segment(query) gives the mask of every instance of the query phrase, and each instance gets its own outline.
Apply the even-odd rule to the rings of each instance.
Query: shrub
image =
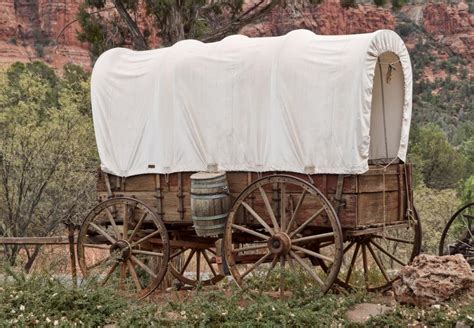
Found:
[[[465,177],[467,162],[465,157],[449,143],[445,135],[437,125],[430,124],[418,129],[414,129],[412,135],[412,144],[410,152],[410,157],[419,171],[422,175],[424,183],[431,188],[441,189],[457,187],[458,182]]]
[[[356,1],[354,0],[340,0],[341,6],[344,8],[356,7]]]

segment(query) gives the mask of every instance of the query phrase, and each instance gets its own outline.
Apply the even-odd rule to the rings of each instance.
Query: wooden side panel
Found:
[[[407,207],[406,179],[404,165],[400,164],[392,164],[384,171],[377,167],[372,166],[369,171],[361,175],[346,176],[344,180],[342,197],[345,203],[338,213],[343,228],[354,228],[383,223],[384,208],[383,195],[385,189],[385,213],[386,223],[404,220]],[[110,176],[110,184],[114,196],[128,196],[142,200],[158,212],[160,208],[160,193],[162,198],[161,200],[163,217],[168,222],[191,222],[190,193],[192,172],[182,172],[181,176],[184,214],[180,215],[179,190],[179,181],[178,174],[161,175],[149,174],[123,178]],[[338,176],[322,174],[309,176],[302,174],[286,173],[314,184],[331,202],[335,206],[334,196],[336,192]],[[231,199],[231,204],[246,187],[261,176],[254,172],[228,172],[227,176]],[[106,184],[102,173],[97,179],[97,189],[99,200],[107,199]],[[315,204],[304,204],[302,209],[309,217],[316,209]],[[257,206],[264,206],[260,199],[250,200]],[[271,185],[266,191],[270,200],[272,196]],[[325,217],[317,224],[326,225]],[[274,174],[273,172],[267,172],[260,175],[265,176]],[[247,219],[248,215],[242,215],[243,219]],[[408,166],[408,178],[410,178],[410,171]],[[296,193],[293,198],[298,199]]]
[[[398,191],[393,191],[389,192],[385,192],[385,207],[384,204],[384,193],[366,193],[358,195],[358,203],[357,226],[365,226],[375,224],[380,224],[384,223],[384,212],[385,214],[385,223],[387,223],[399,221],[398,195]]]

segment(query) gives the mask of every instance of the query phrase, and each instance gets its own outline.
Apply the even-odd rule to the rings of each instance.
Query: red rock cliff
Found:
[[[56,44],[56,38],[64,26],[75,19],[81,0],[0,0],[0,63],[10,63],[16,61],[25,62],[35,60],[44,60],[55,67],[59,67],[68,62],[73,62],[88,67],[90,62],[87,45],[81,43],[77,40],[76,31],[80,26],[76,23],[72,24],[63,34]]]
[[[56,42],[56,38],[66,24],[75,19],[80,3],[85,0],[0,0],[0,64],[18,61],[44,60],[54,67],[60,67],[67,62],[73,62],[88,68],[91,63],[86,45],[77,41],[76,32],[80,27],[76,22],[68,27]],[[243,28],[241,33],[251,36],[280,35],[297,28],[305,28],[320,34],[346,34],[370,32],[379,29],[394,29],[396,24],[395,16],[390,9],[376,7],[372,5],[358,5],[353,8],[342,8],[338,0],[327,0],[321,5],[312,4],[307,0],[298,0],[290,3],[285,8],[277,7],[262,21]],[[467,5],[463,2],[457,5],[431,4],[403,7],[403,11],[408,14],[440,43],[448,46],[451,51],[471,60],[474,56],[474,14],[469,14]],[[152,26],[151,17],[142,19],[145,25]],[[156,45],[160,40],[155,37],[150,40],[150,45]]]
[[[434,36],[436,40],[444,44],[449,47],[451,51],[473,61],[474,57],[474,14],[469,14],[467,3],[462,2],[456,5],[448,5],[443,3],[435,4],[429,4],[423,8],[423,25],[426,31]]]

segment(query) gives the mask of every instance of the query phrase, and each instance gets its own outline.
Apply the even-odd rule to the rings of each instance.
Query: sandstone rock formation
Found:
[[[26,62],[34,60],[43,60],[55,67],[59,67],[68,62],[73,62],[88,68],[90,61],[87,45],[81,43],[77,40],[76,31],[80,26],[76,23],[72,24],[63,34],[56,44],[56,38],[64,26],[75,19],[81,0],[38,0],[34,1],[24,0],[0,0],[0,63],[9,63],[17,61]]]
[[[326,0],[320,5],[305,1],[298,1],[289,4],[285,7],[276,7],[267,17],[263,22],[247,26],[242,29],[240,33],[250,36],[261,36],[282,35],[293,29],[308,29],[318,34],[328,35],[341,34],[350,34],[371,32],[380,29],[395,29],[395,19],[390,10],[368,5],[359,5],[354,8],[343,8],[338,0]]]
[[[424,7],[423,12],[423,25],[426,31],[434,36],[436,40],[445,45],[454,53],[462,56],[472,61],[474,58],[474,14],[468,12],[468,5],[462,2],[456,5],[448,5],[444,3],[431,3]]]
[[[85,0],[0,0],[0,65],[17,61],[43,60],[55,67],[60,67],[67,62],[73,62],[89,69],[91,65],[87,45],[79,42],[75,32],[80,28],[77,22],[70,25],[56,42],[57,36],[66,25],[75,19],[80,5]],[[251,36],[259,36],[280,35],[297,28],[305,28],[320,34],[346,34],[370,32],[379,29],[394,29],[397,23],[395,13],[387,7],[377,7],[371,4],[359,4],[353,8],[343,8],[338,0],[325,0],[319,5],[308,0],[289,1],[285,8],[277,7],[263,20],[242,29],[241,33]],[[447,46],[452,52],[474,62],[474,14],[469,13],[465,0],[457,4],[431,3],[404,6],[402,11],[423,28],[440,43]],[[139,11],[137,17],[141,28],[149,32],[149,42],[152,47],[158,46],[160,41],[153,27],[153,18]],[[112,11],[101,14],[106,18],[112,17],[116,14]],[[250,4],[253,0],[245,0]]]
[[[474,276],[469,265],[462,255],[442,256],[427,255],[423,254],[415,258],[412,264],[405,267],[399,272],[400,278],[394,285],[395,298],[401,303],[414,305],[423,307],[448,301],[454,298],[474,298]]]

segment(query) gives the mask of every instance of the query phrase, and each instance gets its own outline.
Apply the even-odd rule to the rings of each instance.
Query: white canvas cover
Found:
[[[221,41],[207,44],[193,40],[180,41],[171,47],[140,52],[121,48],[112,49],[101,55],[94,67],[91,80],[93,117],[98,149],[103,171],[123,177],[147,173],[165,173],[208,170],[209,165],[224,171],[282,171],[314,173],[358,174],[368,171],[368,159],[400,158],[405,161],[411,116],[412,76],[409,54],[401,38],[394,31],[384,30],[366,34],[334,36],[322,36],[306,30],[296,30],[279,37],[250,38],[240,35],[227,37]]]

